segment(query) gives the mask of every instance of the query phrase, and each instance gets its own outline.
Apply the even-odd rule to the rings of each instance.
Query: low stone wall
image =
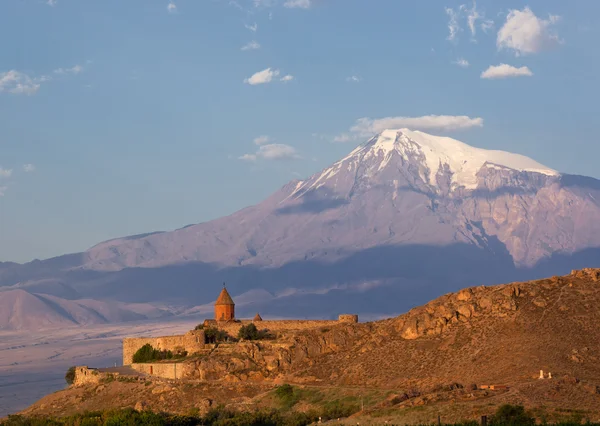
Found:
[[[75,366],[75,376],[74,380],[73,385],[77,386],[89,384],[96,384],[100,382],[102,376],[97,369],[91,368],[87,366]]]
[[[168,379],[182,379],[184,375],[184,363],[139,363],[137,364],[132,364],[131,368],[136,369],[135,370],[150,376],[163,378]]]
[[[194,330],[182,335],[154,337],[128,338],[123,340],[123,365],[129,365],[133,363],[133,355],[144,345],[149,344],[159,350],[169,350],[173,352],[185,351],[190,355],[204,350],[205,344],[205,338],[203,330]]]

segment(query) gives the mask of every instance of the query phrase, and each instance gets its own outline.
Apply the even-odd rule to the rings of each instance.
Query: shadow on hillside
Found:
[[[274,296],[268,300],[256,300],[241,309],[240,314],[254,315],[257,310],[268,315],[303,317],[330,317],[341,312],[393,314],[405,311],[439,296],[468,286],[497,284],[567,274],[573,269],[588,267],[600,267],[600,248],[590,249],[570,255],[555,255],[539,263],[534,268],[516,268],[504,244],[489,235],[485,242],[485,249],[469,244],[455,244],[447,246],[408,245],[402,246],[382,246],[340,256],[337,260],[328,262],[316,259],[295,261],[276,268],[259,268],[254,266],[224,267],[199,262],[155,268],[131,268],[116,272],[102,272],[77,270],[53,272],[54,277],[24,288],[31,292],[48,293],[67,298],[89,298],[132,302],[169,303],[188,306],[212,303],[221,283],[226,281],[233,296],[255,289],[262,289]],[[41,270],[33,270],[31,276],[37,275]],[[48,278],[49,268],[42,268]],[[290,293],[282,297],[284,291]]]

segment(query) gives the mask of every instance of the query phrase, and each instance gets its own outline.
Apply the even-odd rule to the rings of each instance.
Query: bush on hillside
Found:
[[[535,418],[531,416],[526,412],[524,407],[520,405],[516,405],[504,404],[497,409],[491,420],[490,425],[495,426],[520,426],[535,425]]]
[[[249,324],[241,327],[238,333],[238,338],[246,340],[258,340],[263,339],[267,337],[267,333],[264,331],[259,331],[253,322]]]
[[[68,385],[72,385],[74,383],[76,370],[74,365],[67,370],[67,371],[65,375],[65,380]]]
[[[207,343],[215,343],[227,341],[231,339],[231,336],[226,332],[213,327],[208,327],[204,329],[205,339]]]

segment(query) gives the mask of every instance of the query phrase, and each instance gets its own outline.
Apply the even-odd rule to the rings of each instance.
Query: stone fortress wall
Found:
[[[358,315],[340,315],[339,320],[263,320],[259,321],[249,320],[221,321],[209,320],[205,320],[203,324],[206,327],[214,327],[224,331],[233,337],[237,337],[240,328],[253,322],[259,330],[267,330],[271,332],[296,331],[332,326],[342,323],[358,323]]]
[[[149,344],[156,349],[176,352],[181,351],[185,351],[189,354],[200,352],[205,349],[205,338],[203,330],[194,330],[182,335],[155,337],[125,338],[123,341],[123,365],[131,365],[133,362],[133,355],[144,345]]]
[[[212,320],[204,320],[204,326],[217,328],[227,332],[230,336],[237,337],[240,328],[253,322],[259,330],[266,330],[273,332],[298,331],[317,328],[334,326],[343,323],[358,323],[358,315],[340,315],[338,320],[263,320],[259,321],[247,320],[218,321]],[[201,353],[207,349],[203,330],[195,330],[182,335],[154,337],[127,338],[123,340],[123,365],[133,365],[133,356],[142,346],[149,344],[159,350],[169,350],[174,352],[185,350],[188,354]],[[163,368],[157,366],[157,371]],[[168,375],[172,375],[169,370]]]

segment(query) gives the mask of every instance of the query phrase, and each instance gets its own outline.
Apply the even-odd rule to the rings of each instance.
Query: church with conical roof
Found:
[[[220,294],[215,303],[215,321],[231,321],[235,320],[235,304],[232,298],[226,288],[224,283],[223,288]]]

